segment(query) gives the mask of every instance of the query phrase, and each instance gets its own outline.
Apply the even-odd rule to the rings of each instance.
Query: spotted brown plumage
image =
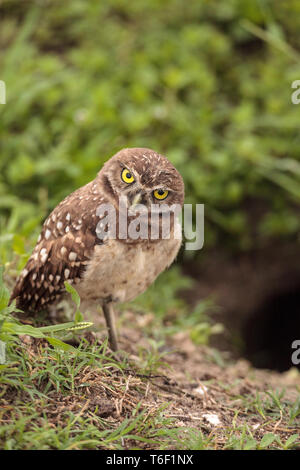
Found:
[[[58,299],[64,292],[64,281],[77,284],[80,280],[93,252],[94,246],[103,243],[96,236],[95,228],[98,222],[95,208],[105,200],[93,183],[89,183],[68,196],[54,209],[45,222],[35,248],[20,276],[12,293],[11,300],[16,299],[18,308],[30,312],[35,312],[43,309],[49,304]]]
[[[160,194],[167,194],[167,198],[163,201],[170,208],[174,203],[182,206],[184,195],[183,181],[179,173],[165,157],[149,149],[135,148],[121,150],[106,163],[93,181],[75,191],[67,197],[54,209],[45,222],[35,248],[20,276],[12,293],[11,300],[16,299],[17,307],[27,313],[33,313],[46,308],[61,297],[65,292],[64,281],[72,282],[82,299],[102,305],[109,330],[111,347],[116,350],[117,346],[113,315],[112,304],[130,300],[145,290],[174,259],[182,242],[174,237],[174,219],[172,219],[171,236],[166,240],[161,237],[153,241],[150,237],[146,240],[132,239],[129,235],[124,239],[107,235],[102,239],[98,237],[97,227],[101,221],[97,210],[101,204],[113,204],[118,218],[119,202],[121,198],[126,198],[126,212],[138,198],[147,208],[160,203],[158,199]],[[125,169],[130,184],[121,176]],[[128,217],[128,225],[132,218]]]

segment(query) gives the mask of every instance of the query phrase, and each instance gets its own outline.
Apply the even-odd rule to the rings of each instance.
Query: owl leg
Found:
[[[113,304],[112,302],[108,302],[103,304],[103,311],[105,318],[109,336],[109,342],[110,346],[113,351],[118,351],[117,332],[115,322],[115,317],[114,313]]]

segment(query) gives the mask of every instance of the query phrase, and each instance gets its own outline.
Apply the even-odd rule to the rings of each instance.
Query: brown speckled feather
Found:
[[[75,284],[80,281],[93,252],[95,245],[103,243],[97,238],[95,230],[99,219],[96,214],[96,207],[105,200],[99,193],[96,185],[91,182],[70,195],[61,202],[48,217],[44,224],[36,246],[20,276],[12,293],[11,300],[16,299],[17,307],[25,311],[34,312],[41,310],[48,304],[57,300],[64,291],[64,280]]]

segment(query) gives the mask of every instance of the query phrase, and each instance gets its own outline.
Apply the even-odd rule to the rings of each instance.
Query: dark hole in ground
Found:
[[[293,365],[291,357],[294,350],[292,347],[293,340],[300,340],[300,286],[277,294],[275,293],[263,301],[256,311],[248,318],[242,331],[242,335],[245,346],[244,356],[257,368],[263,368],[274,369],[281,372],[290,369]]]
[[[186,263],[184,271],[195,279],[195,287],[183,297],[193,306],[199,301],[210,296],[220,310],[210,315],[214,321],[223,323],[226,329],[224,334],[212,337],[211,342],[212,346],[221,350],[231,351],[235,358],[243,357],[249,360],[255,367],[285,371],[294,366],[299,367],[291,361],[294,350],[291,344],[300,338],[300,245],[298,242],[268,246],[253,252],[231,256],[218,252],[210,252],[197,263]]]

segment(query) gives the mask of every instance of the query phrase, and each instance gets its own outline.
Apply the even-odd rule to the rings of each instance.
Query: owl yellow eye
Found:
[[[134,176],[130,173],[130,171],[125,168],[126,169],[123,169],[121,173],[121,177],[124,182],[128,184],[133,183],[135,180]]]
[[[158,189],[154,191],[154,194],[153,192],[155,198],[159,200],[164,200],[168,195],[169,191],[161,189]]]

